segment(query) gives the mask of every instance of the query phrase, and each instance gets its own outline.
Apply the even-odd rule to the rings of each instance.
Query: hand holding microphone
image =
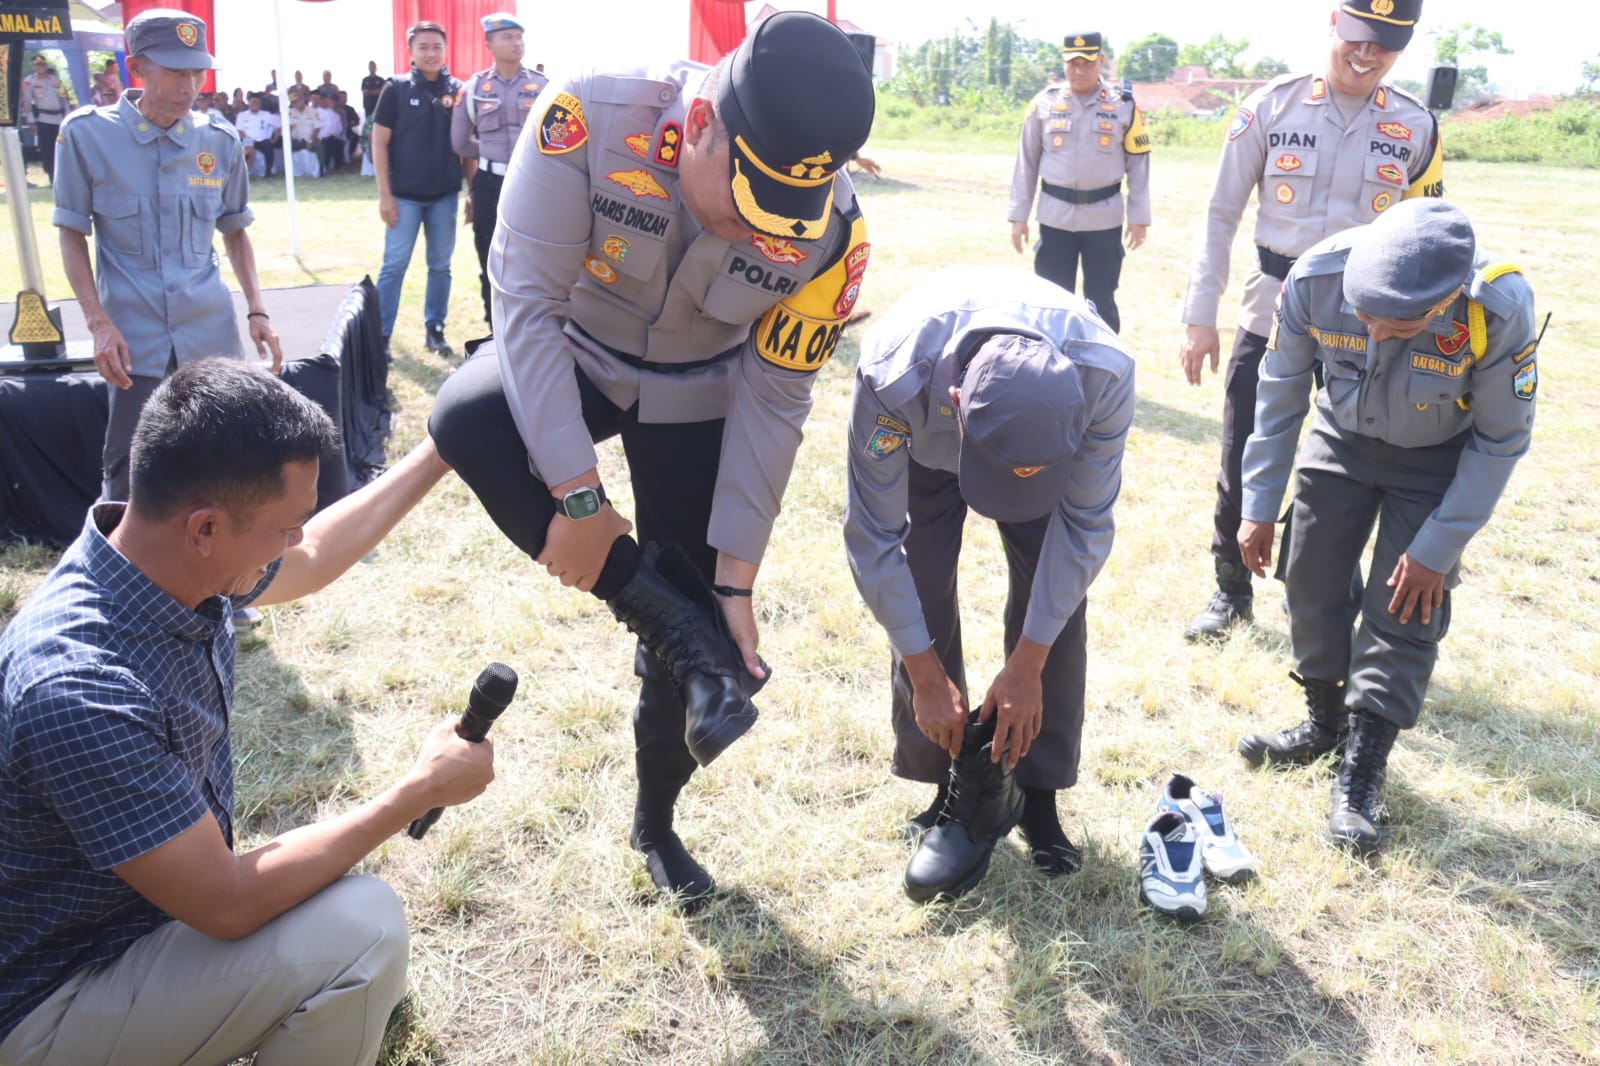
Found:
[[[472,689],[467,707],[453,729],[442,723],[425,747],[418,766],[433,765],[437,759],[448,758],[451,745],[448,736],[451,731],[460,739],[476,743],[484,742],[492,724],[509,704],[515,693],[518,682],[517,674],[503,663],[492,663],[481,672]],[[485,778],[481,769],[460,779],[456,782],[471,790],[458,799],[451,799],[448,803],[464,802],[480,793],[492,777],[491,768]],[[432,809],[411,823],[407,831],[412,838],[420,840],[444,811],[442,806]],[[492,760],[492,748],[485,744],[486,751],[481,761]]]

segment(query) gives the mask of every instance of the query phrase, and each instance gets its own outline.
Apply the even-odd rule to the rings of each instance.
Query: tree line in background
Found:
[[[883,91],[919,107],[944,106],[986,114],[1010,114],[1061,75],[1060,43],[1019,34],[1014,26],[993,17],[984,29],[969,19],[961,30],[902,49],[895,75],[881,86]],[[1104,55],[1114,64],[1117,76],[1136,82],[1165,82],[1180,67],[1203,66],[1210,78],[1267,80],[1290,71],[1287,61],[1267,55],[1247,64],[1242,60],[1250,45],[1247,38],[1232,39],[1219,31],[1204,42],[1183,44],[1159,31],[1138,39],[1119,52],[1108,39],[1103,44]],[[1459,108],[1494,96],[1487,59],[1512,54],[1500,32],[1466,22],[1429,31],[1435,63],[1459,67],[1455,104]],[[1600,84],[1600,56],[1583,64],[1578,92],[1592,94]],[[1400,87],[1421,94],[1422,83],[1408,79],[1395,80]]]

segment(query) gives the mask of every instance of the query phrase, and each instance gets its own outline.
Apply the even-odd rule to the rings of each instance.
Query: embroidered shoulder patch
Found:
[[[1536,360],[1529,362],[1518,371],[1513,380],[1514,394],[1519,400],[1530,401],[1534,399],[1538,384],[1537,365]]]
[[[876,426],[864,449],[867,458],[873,461],[882,461],[905,444],[910,429],[902,423],[886,415],[878,415]]]
[[[1245,132],[1253,121],[1254,115],[1250,110],[1241,107],[1236,110],[1227,135],[1229,141],[1235,140]]]
[[[547,109],[540,123],[538,144],[541,153],[553,155],[565,154],[575,150],[587,142],[588,134],[582,103],[576,97],[564,92],[558,94]]]

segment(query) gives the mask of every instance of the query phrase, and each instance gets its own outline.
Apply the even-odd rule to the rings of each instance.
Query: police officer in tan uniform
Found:
[[[1123,258],[1124,197],[1121,184],[1126,173],[1127,248],[1136,249],[1144,242],[1151,215],[1148,184],[1150,141],[1130,88],[1112,88],[1101,76],[1103,64],[1101,33],[1082,33],[1066,37],[1062,56],[1066,82],[1049,86],[1031,101],[1026,113],[1013,178],[1008,218],[1012,223],[1012,243],[1020,255],[1028,239],[1028,219],[1037,187],[1040,236],[1035,253],[1035,272],[1075,293],[1080,258],[1082,263],[1083,293],[1114,332],[1121,328],[1115,299]]]
[[[523,66],[525,26],[512,14],[501,12],[480,19],[495,64],[467,79],[451,121],[451,141],[454,151],[464,159],[468,180],[467,212],[473,225],[486,322],[492,318],[486,259],[498,216],[499,197],[511,156],[538,95],[549,82],[545,75]]]
[[[1186,638],[1219,640],[1252,615],[1252,578],[1241,564],[1235,538],[1239,523],[1241,455],[1253,423],[1257,375],[1280,286],[1295,258],[1318,240],[1371,220],[1401,198],[1443,195],[1442,155],[1436,122],[1419,100],[1382,81],[1412,37],[1423,0],[1349,0],[1330,14],[1331,57],[1325,74],[1282,75],[1247,98],[1232,117],[1209,207],[1204,241],[1191,272],[1183,309],[1186,331],[1179,357],[1190,384],[1199,385],[1207,356],[1215,373],[1219,358],[1218,307],[1228,276],[1230,247],[1252,189],[1257,195],[1256,260],[1245,283],[1236,340],[1226,373],[1222,448],[1212,546],[1218,587],[1205,609],[1188,624]]]
[[[768,19],[714,68],[679,62],[646,69],[582,72],[546,88],[535,109],[538,117],[512,155],[489,262],[497,356],[472,359],[441,388],[431,425],[441,451],[513,542],[565,583],[595,594],[641,639],[635,666],[643,682],[634,719],[639,790],[630,838],[660,889],[694,901],[709,895],[714,883],[672,830],[675,799],[697,765],[709,763],[755,721],[751,697],[767,675],[758,654],[752,591],[801,437],[816,372],[828,362],[857,298],[870,251],[855,196],[842,167],[868,138],[874,109],[871,79],[846,36],[817,15],[785,11]],[[598,475],[594,442],[620,435],[629,466],[642,550]]]
[[[1446,201],[1425,198],[1396,205],[1367,226],[1352,229],[1308,249],[1288,275],[1260,375],[1255,429],[1244,450],[1243,518],[1237,538],[1244,564],[1260,576],[1271,563],[1274,526],[1294,465],[1298,466],[1284,571],[1293,655],[1311,700],[1309,719],[1280,733],[1242,738],[1237,749],[1250,763],[1301,764],[1343,747],[1329,827],[1332,841],[1369,852],[1380,844],[1381,793],[1388,756],[1399,730],[1415,726],[1451,615],[1451,595],[1464,548],[1489,519],[1530,439],[1538,381],[1533,291],[1515,266],[1480,251],[1467,216]],[[1354,628],[1349,607],[1351,576],[1377,524],[1371,565]],[[1321,372],[1311,429],[1299,443],[1317,367]]]

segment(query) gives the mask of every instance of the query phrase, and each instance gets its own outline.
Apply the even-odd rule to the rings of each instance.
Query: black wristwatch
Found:
[[[561,508],[568,518],[578,520],[590,518],[597,514],[608,499],[603,487],[580,487],[567,492],[561,500]]]

